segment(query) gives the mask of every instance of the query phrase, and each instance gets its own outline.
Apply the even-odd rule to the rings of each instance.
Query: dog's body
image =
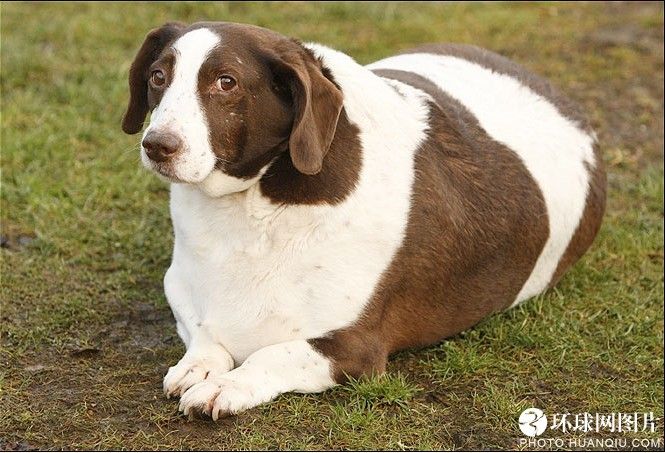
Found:
[[[500,56],[473,47],[448,45],[425,47],[363,67],[344,54],[316,45],[304,46],[263,29],[243,25],[202,23],[188,28],[172,23],[150,33],[131,70],[132,99],[123,126],[127,132],[139,131],[146,111],[154,109],[142,149],[143,163],[176,182],[171,185],[171,211],[175,234],[173,261],[165,277],[165,290],[188,352],[163,380],[167,395],[180,394],[182,411],[200,410],[214,417],[247,409],[288,391],[317,392],[353,376],[383,371],[389,354],[402,349],[431,344],[468,328],[485,317],[535,295],[551,287],[591,244],[601,223],[605,200],[605,176],[592,132],[573,106],[559,97],[547,83]],[[141,105],[141,89],[145,91],[149,73],[151,86]],[[153,137],[165,129],[175,137]]]

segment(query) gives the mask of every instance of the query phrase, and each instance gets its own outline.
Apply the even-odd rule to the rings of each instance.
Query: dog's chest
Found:
[[[236,361],[241,361],[254,351],[269,344],[301,338],[314,338],[354,322],[371,296],[375,285],[389,260],[390,249],[360,222],[355,222],[352,213],[343,209],[326,216],[317,215],[314,208],[303,208],[297,213],[283,212],[273,208],[264,212],[243,202],[224,200],[213,204],[191,189],[174,186],[172,190],[172,214],[176,238],[172,268],[176,273],[185,296],[178,298],[167,296],[174,311],[192,312],[196,322],[227,348]]]

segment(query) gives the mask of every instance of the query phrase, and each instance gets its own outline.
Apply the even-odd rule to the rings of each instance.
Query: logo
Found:
[[[646,412],[642,411],[627,412],[595,413],[584,412],[578,413],[555,413],[549,412],[546,417],[543,411],[537,408],[530,408],[523,411],[518,418],[520,431],[526,436],[519,438],[519,446],[521,450],[593,450],[652,450],[663,451],[663,438],[660,434],[662,418],[655,416],[653,411]],[[540,436],[548,429],[552,437]],[[579,434],[590,434],[587,438]],[[630,438],[624,435],[632,432]],[[593,436],[596,432],[602,436]]]
[[[529,408],[520,413],[519,420],[520,429],[527,437],[535,437],[541,435],[546,429],[548,425],[547,419],[542,410],[535,408]]]

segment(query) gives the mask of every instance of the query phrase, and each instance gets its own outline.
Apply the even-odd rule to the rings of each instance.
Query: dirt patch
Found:
[[[40,450],[39,448],[29,444],[29,443],[21,441],[15,442],[10,442],[3,440],[5,439],[0,438],[0,451],[36,451]]]
[[[28,247],[35,241],[36,237],[33,233],[22,233],[14,231],[15,232],[8,232],[5,234],[0,235],[0,248],[15,252],[20,251]]]

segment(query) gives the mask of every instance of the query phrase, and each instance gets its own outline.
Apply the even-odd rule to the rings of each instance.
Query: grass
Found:
[[[43,4],[5,3],[1,4],[2,130],[0,219],[2,227],[0,317],[0,449],[514,449],[519,447],[518,414],[531,405],[549,412],[653,412],[659,418],[657,437],[663,437],[663,4],[518,4],[206,3],[148,4],[121,3]],[[170,259],[172,233],[167,208],[168,188],[139,167],[136,138],[120,133],[120,120],[127,100],[126,75],[131,59],[148,29],[173,19],[189,22],[204,19],[250,22],[307,40],[323,42],[368,62],[420,43],[436,41],[468,42],[496,50],[548,77],[586,108],[599,135],[609,173],[608,212],[596,244],[554,290],[434,347],[397,354],[384,377],[351,383],[319,395],[283,395],[274,402],[216,424],[206,420],[187,421],[160,392],[161,377],[183,352],[160,283]]]

